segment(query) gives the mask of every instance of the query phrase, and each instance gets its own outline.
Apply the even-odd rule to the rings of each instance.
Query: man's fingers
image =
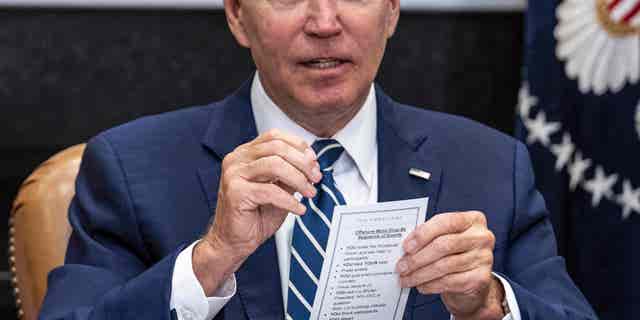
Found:
[[[251,146],[270,141],[275,140],[280,140],[285,142],[301,152],[303,152],[307,149],[310,149],[310,146],[303,139],[291,134],[289,134],[281,130],[277,129],[271,129],[260,135],[252,141],[247,144]]]
[[[279,187],[289,194],[293,194],[297,191],[291,187],[281,182],[276,182],[275,185]]]
[[[256,205],[271,205],[287,212],[291,212],[300,215],[304,214],[307,208],[292,195],[274,184],[262,183],[255,183],[250,185],[252,198]]]
[[[253,159],[257,159],[274,155],[277,155],[295,167],[305,175],[307,179],[315,183],[319,181],[322,177],[321,171],[315,155],[311,148],[307,148],[302,152],[282,140],[272,140],[254,145],[251,149]]]
[[[466,251],[470,248],[469,237],[455,234],[447,234],[439,237],[423,248],[412,254],[408,254],[401,258],[397,265],[397,270],[402,276],[424,267],[432,264],[441,259],[450,255],[454,255]]]
[[[458,273],[452,273],[432,281],[415,286],[418,291],[422,294],[440,294],[444,293],[465,294],[471,294],[482,289],[487,287],[490,283],[491,279],[491,272],[490,268],[485,268],[481,269],[475,269],[470,271],[466,271]]]
[[[404,252],[411,254],[419,250],[430,243],[435,239],[446,234],[452,234],[464,232],[476,223],[486,226],[486,219],[483,213],[476,211],[471,211],[467,212],[454,212],[438,214],[426,222],[421,224],[412,232],[406,238],[403,243]]]
[[[396,268],[401,275],[405,275],[421,268],[435,263],[440,260],[452,255],[479,250],[485,250],[490,253],[494,248],[495,237],[492,232],[485,227],[478,225],[472,227],[461,233],[455,234],[445,234],[438,237],[425,246],[412,254],[407,254],[398,261]]]
[[[410,272],[401,273],[401,282],[404,287],[415,287],[443,277],[449,274],[459,273],[472,270],[484,266],[491,266],[493,262],[493,254],[488,250],[473,250],[462,253],[448,256],[438,260],[428,265],[423,266]],[[400,267],[403,260],[397,265]]]
[[[245,180],[256,182],[275,182],[282,183],[290,187],[304,196],[309,198],[314,197],[316,193],[316,189],[309,181],[303,173],[286,161],[278,156],[272,156],[261,158],[248,164],[240,174]]]

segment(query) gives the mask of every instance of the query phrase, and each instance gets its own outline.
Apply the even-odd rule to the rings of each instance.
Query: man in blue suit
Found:
[[[594,313],[566,273],[562,257],[557,256],[554,238],[542,197],[536,192],[526,148],[515,140],[469,120],[399,105],[373,84],[388,38],[393,34],[399,17],[399,0],[225,0],[225,9],[230,29],[240,44],[250,49],[258,70],[253,79],[221,102],[145,118],[102,133],[90,141],[85,152],[69,214],[73,229],[64,266],[51,271],[48,292],[41,313],[41,319],[309,319],[330,218],[335,205],[369,203],[425,197],[430,198],[426,220],[403,241],[404,255],[396,265],[400,286],[412,288],[404,319],[595,319]],[[418,169],[423,175],[409,175],[410,169]]]

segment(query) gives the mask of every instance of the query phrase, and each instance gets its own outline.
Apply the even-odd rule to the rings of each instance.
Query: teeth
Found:
[[[331,59],[315,59],[307,63],[307,65],[313,68],[323,69],[328,68],[332,68],[337,66],[341,63],[339,60]]]
[[[337,59],[325,58],[321,58],[317,59],[313,59],[311,62],[318,62],[320,63],[325,62],[329,62],[334,61]]]

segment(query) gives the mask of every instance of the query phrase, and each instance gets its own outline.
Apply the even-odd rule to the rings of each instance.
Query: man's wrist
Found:
[[[500,280],[493,275],[486,301],[481,307],[471,314],[459,315],[454,315],[456,320],[465,320],[469,319],[480,320],[501,320],[506,316],[502,304],[505,298],[505,291]]]
[[[239,256],[229,247],[220,242],[203,238],[195,246],[193,251],[192,260],[193,272],[203,288],[206,295],[211,296],[242,264],[246,257]]]

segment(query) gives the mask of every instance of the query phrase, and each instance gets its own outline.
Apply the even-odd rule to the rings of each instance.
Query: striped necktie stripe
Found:
[[[302,202],[307,208],[306,214],[295,219],[291,253],[287,301],[287,319],[296,320],[308,320],[312,310],[315,296],[325,254],[325,249],[327,244],[334,207],[345,203],[343,196],[336,187],[333,177],[333,165],[345,150],[337,141],[330,139],[324,139],[314,142],[312,147],[316,153],[323,176],[322,180],[316,185],[318,192],[313,199],[304,198]]]

